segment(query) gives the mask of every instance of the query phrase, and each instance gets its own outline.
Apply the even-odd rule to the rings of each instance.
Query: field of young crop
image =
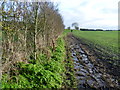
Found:
[[[79,37],[90,41],[94,43],[95,44],[102,45],[100,46],[105,47],[114,51],[115,52],[117,52],[118,48],[118,31],[75,31],[72,33]]]
[[[119,56],[118,58],[119,53],[118,48],[119,47],[118,42],[118,31],[83,31],[73,30],[72,34],[73,32],[73,36],[74,35],[81,39],[81,42],[88,45],[90,49],[95,51],[95,52],[98,56],[100,59],[105,60],[110,63],[114,64],[115,65],[120,65],[118,64]],[[68,33],[68,30],[65,30],[66,33]]]

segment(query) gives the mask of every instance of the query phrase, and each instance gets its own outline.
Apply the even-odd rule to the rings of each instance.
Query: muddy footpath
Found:
[[[103,64],[103,63],[98,60],[97,56],[95,56],[94,52],[91,51],[87,49],[86,48],[85,46],[81,44],[80,40],[71,34],[70,33],[67,37],[66,41],[68,45],[69,49],[71,53],[72,61],[73,59],[74,65],[75,76],[77,83],[77,88],[81,90],[83,89],[88,90],[88,89],[92,90],[96,89],[94,90],[120,90],[120,87],[117,80],[115,79],[113,75],[108,74],[108,70],[106,68]]]

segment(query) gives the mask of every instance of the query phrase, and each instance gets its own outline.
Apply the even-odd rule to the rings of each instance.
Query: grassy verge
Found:
[[[65,88],[77,88],[77,81],[75,77],[74,64],[73,59],[72,61],[73,58],[71,56],[71,52],[69,50],[67,40],[66,41],[66,52],[65,65],[66,70],[65,73],[65,77],[64,81],[65,79],[64,84]],[[65,39],[67,39],[66,36]]]

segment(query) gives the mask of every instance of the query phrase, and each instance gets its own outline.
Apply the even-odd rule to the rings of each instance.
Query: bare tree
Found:
[[[72,23],[72,27],[74,27],[77,31],[79,29],[78,24],[79,23],[76,22]]]

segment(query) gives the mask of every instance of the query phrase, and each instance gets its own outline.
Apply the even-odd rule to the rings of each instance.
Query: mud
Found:
[[[71,34],[67,36],[67,42],[69,46],[71,54],[72,59],[73,58],[75,74],[76,79],[78,84],[78,88],[87,88],[104,90],[104,89],[108,90],[108,88],[120,89],[120,87],[117,80],[112,75],[108,74],[108,72],[106,68],[102,62],[99,62],[99,59],[95,56],[94,52],[87,50],[83,44],[81,44],[81,43],[76,37]]]

